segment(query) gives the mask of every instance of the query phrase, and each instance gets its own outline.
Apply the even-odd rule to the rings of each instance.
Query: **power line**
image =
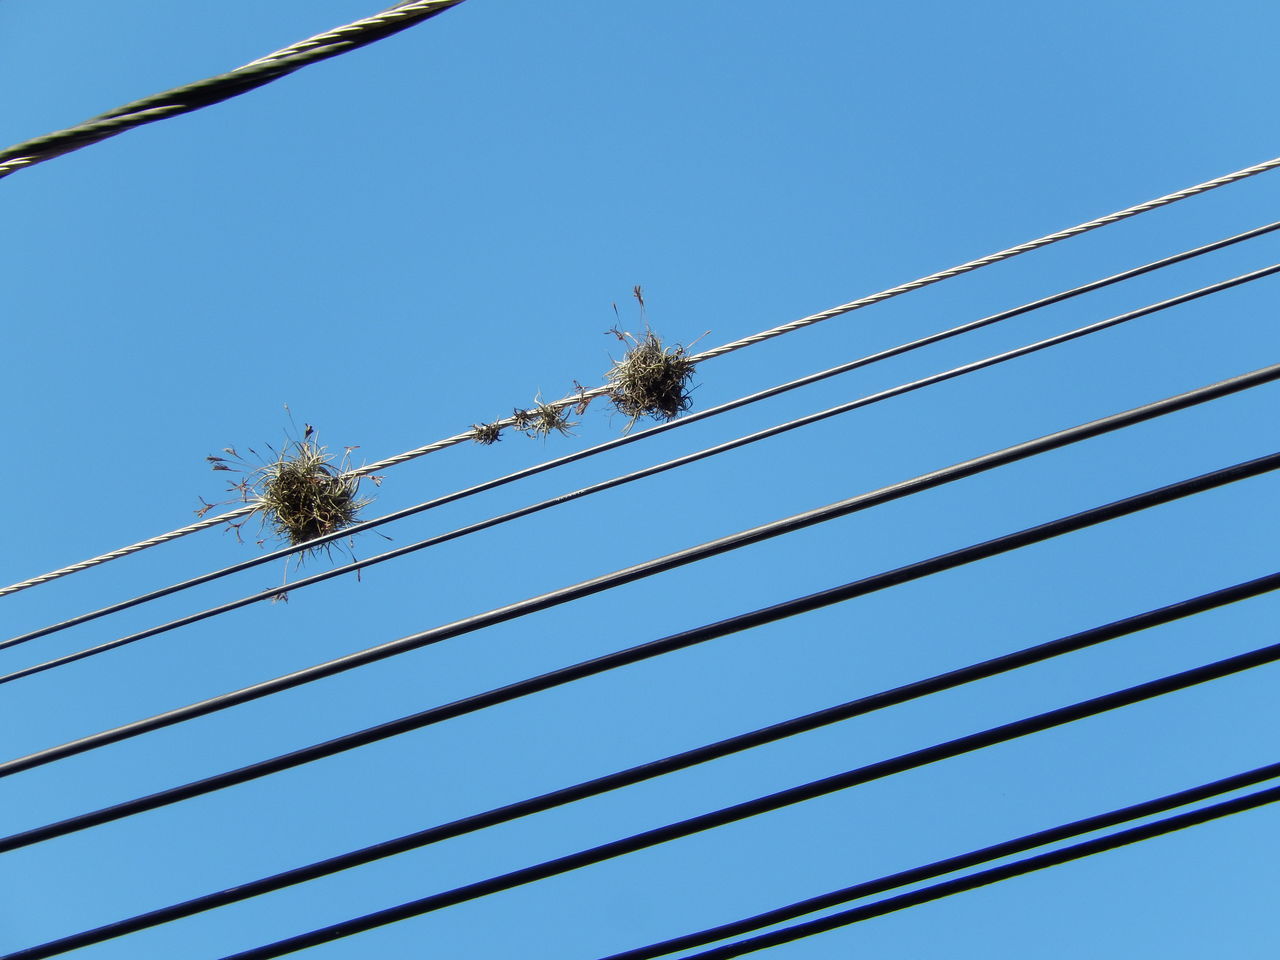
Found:
[[[887,349],[758,392],[639,431],[439,497],[310,540],[298,545],[281,548],[217,570],[86,613],[0,642],[1,650],[118,612],[279,559],[484,492],[643,439],[761,401],[893,357],[1072,298],[1275,231],[1280,228],[1278,221],[1164,258]]]
[[[14,955],[29,960],[53,956],[251,898],[592,797],[816,729],[1010,671],[1279,589],[1280,572],[1266,576],[901,686],[611,774],[266,877],[53,941]],[[673,947],[670,951],[698,945],[758,928],[748,926]],[[1271,774],[1235,784],[1230,790],[1280,774],[1280,763]],[[10,838],[0,841],[0,851],[15,849]],[[998,856],[1019,852],[1011,848]]]
[[[290,591],[300,589],[534,514],[535,513],[729,451],[819,421],[1098,332],[1139,317],[1280,272],[1278,264],[1057,335],[892,388],[649,467],[582,488],[375,555],[305,577],[288,587]],[[0,685],[113,650],[256,603],[278,597],[284,588],[273,587],[128,635],[1,675]],[[0,646],[12,645],[24,638],[17,638]],[[1217,385],[1203,389],[1213,391]]]
[[[0,150],[0,178],[36,164],[69,153],[140,126],[190,112],[239,96],[309,65],[371,44],[437,15],[463,1],[459,0],[405,0],[382,12],[301,41],[231,71],[135,101],[66,129],[45,135]]]
[[[732,944],[685,956],[682,960],[726,960],[959,893],[1250,810],[1280,800],[1280,785],[1233,799],[952,880]],[[733,934],[710,937],[719,930],[750,924],[753,930],[778,920],[756,923],[766,917],[787,914],[812,902],[838,897],[837,903],[872,894],[877,889],[889,889],[961,868],[963,862],[979,863],[1120,822],[1124,822],[1280,775],[1278,763],[1204,786],[1098,816],[913,870],[861,884],[734,924],[679,939],[704,943]],[[613,955],[602,960],[636,960],[663,956],[685,947],[662,944]]]
[[[1032,734],[1280,660],[1280,644],[1276,644],[976,733],[811,782],[500,875],[378,911],[230,956],[222,960],[266,960],[437,910],[592,865],[909,770]]]
[[[1280,166],[1280,157],[1264,162],[1042,237],[823,311],[701,353],[690,359],[701,362],[894,297],[1031,251],[1270,170]],[[251,514],[258,507],[250,504],[136,543],[0,589],[1,596],[57,579],[220,524],[226,521]],[[466,431],[360,468],[353,475],[366,475],[472,439],[473,431]],[[567,407],[585,398],[602,396],[608,387],[598,387],[563,399],[551,406]],[[514,418],[496,422],[501,426],[515,425]]]
[[[985,471],[1157,416],[1157,411],[1175,409],[1280,377],[1279,364],[1215,385],[1058,432],[822,507],[743,531],[525,600],[347,655],[244,688],[146,718],[0,764],[1,777],[228,708],[389,657],[504,622],[781,535],[841,517]],[[978,559],[1275,469],[1280,463],[1280,452],[1159,488],[900,569],[882,577],[902,576],[954,560],[960,554]]]
[[[1166,486],[1076,514],[766,608],[610,654],[429,709],[240,768],[0,839],[0,853],[243,783],[486,708],[611,669],[728,634],[803,613],[994,556],[1206,490],[1280,468],[1280,452]],[[247,689],[110,730],[0,764],[0,777],[20,772],[222,708],[254,688]],[[301,671],[268,684],[298,677]]]

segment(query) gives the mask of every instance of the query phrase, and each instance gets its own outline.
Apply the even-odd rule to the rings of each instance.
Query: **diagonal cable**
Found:
[[[1280,272],[1278,264],[1079,328],[870,395],[680,457],[551,498],[406,545],[302,578],[287,589],[297,590],[528,516],[576,500],[763,440],[800,427],[1067,342],[1170,307]],[[277,598],[283,589],[274,587],[122,637],[1,675],[0,684],[11,682],[113,650],[146,639],[256,603]],[[1269,377],[1261,370],[1247,376]],[[1221,385],[1203,388],[1210,391]]]
[[[388,642],[243,688],[1,763],[1,777],[245,703],[374,662],[585,597],[720,554],[864,510],[1058,448],[1218,396],[1280,378],[1279,364],[1250,374],[1029,441],[820,508],[798,514],[439,627]],[[965,557],[979,559],[1242,479],[1268,472],[1280,465],[1279,452],[1123,499],[882,575],[887,586],[898,576],[921,575],[921,569]]]
[[[1149,211],[1280,167],[1280,158],[1275,158],[1075,226],[852,301],[701,353],[692,358],[696,362],[716,357],[790,332],[1019,255]],[[66,576],[217,525],[225,521],[250,515],[258,506],[249,504],[177,529],[0,589],[3,596]],[[472,439],[474,433],[469,430],[366,466],[352,473],[363,476]],[[609,388],[599,387],[563,399],[552,406],[567,407],[584,399],[604,395]],[[498,421],[499,426],[514,426],[515,419]]]
[[[1025,442],[813,510],[788,517],[455,622],[327,661],[295,672],[0,764],[0,777],[77,753],[212,713],[403,653],[543,610],[672,569],[882,504],[1183,408],[1280,379],[1280,363],[1238,377]],[[1155,490],[1024,531],[1012,537],[1056,536],[1095,516],[1098,522],[1212,486],[1270,470],[1276,454]],[[980,551],[990,544],[971,548]]]
[[[444,12],[464,0],[407,0],[377,14],[301,41],[226,73],[155,94],[114,109],[75,126],[19,143],[0,151],[0,178],[29,167],[109,138],[139,126],[191,112],[239,96],[311,64],[366,46]]]
[[[671,430],[725,413],[778,395],[1058,303],[1181,262],[1278,230],[1280,220],[1240,233],[972,321],[775,386],[620,437],[366,521],[302,543],[261,554],[235,564],[1,641],[0,650],[34,640],[279,559],[315,548],[397,520],[402,519]]]
[[[1253,793],[955,879],[721,947],[688,955],[682,960],[727,960],[984,886],[1163,835],[1280,801],[1280,786],[1273,786]],[[1153,814],[1279,776],[1280,764],[1273,764],[1172,795],[1104,814],[841,890],[748,919],[653,946],[612,955],[602,960],[645,960],[736,934],[721,931],[737,928],[755,929],[820,908],[820,902],[840,903],[1030,849],[1037,846]]]
[[[267,960],[579,869],[904,772],[1077,721],[1254,668],[1280,661],[1280,644],[1273,645],[989,729],[727,807],[500,875],[391,907],[230,956],[222,960]],[[1272,790],[1280,799],[1280,786]]]
[[[901,686],[648,763],[316,862],[52,941],[14,955],[9,960],[40,960],[333,874],[662,776],[790,737],[1033,664],[1280,589],[1280,572],[1266,576]],[[662,952],[688,948],[759,928],[746,921],[714,936],[693,935]],[[1257,773],[1259,779],[1280,776],[1280,763]],[[778,922],[821,908],[816,906],[768,921]],[[1234,789],[1259,780],[1252,779],[1223,789]],[[0,840],[0,850],[17,849]]]
[[[464,715],[704,641],[838,603],[1004,553],[1230,483],[1280,468],[1280,452],[1165,486],[1063,518],[759,610],[580,663],[352,733],[250,765],[0,839],[0,853],[250,781]],[[219,709],[255,688],[245,690],[107,731],[0,764],[0,776],[17,773]]]

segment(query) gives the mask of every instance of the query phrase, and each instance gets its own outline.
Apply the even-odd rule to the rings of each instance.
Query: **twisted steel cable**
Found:
[[[136,127],[194,111],[239,96],[308,65],[357,49],[399,32],[454,7],[464,0],[406,0],[380,13],[303,40],[221,75],[197,81],[126,104],[72,127],[25,141],[0,151],[0,178],[34,165],[94,144]]]
[[[230,575],[432,509],[662,433],[709,418],[950,339],[1178,263],[1279,230],[1279,220],[1255,228],[1089,282],[901,344],[635,432],[495,478],[297,544],[280,548],[222,568],[85,613],[0,641],[2,650]]]
[[[1039,238],[791,322],[695,355],[692,360],[698,363],[873,304],[1087,232],[1280,167],[1278,157]],[[218,515],[209,517],[143,541],[0,588],[0,597],[33,587],[250,514],[259,508],[258,503],[249,503]],[[351,476],[364,476],[464,442],[474,437],[473,430],[468,430],[365,466],[351,472]],[[563,410],[582,401],[602,396],[609,392],[609,387],[603,385],[565,398],[548,405]],[[520,418],[512,417],[494,423],[500,428],[516,426]]]

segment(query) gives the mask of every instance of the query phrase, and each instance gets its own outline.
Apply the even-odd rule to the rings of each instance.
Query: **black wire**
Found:
[[[723,453],[815,422],[1066,342],[1167,308],[1280,272],[1280,264],[1268,267],[1055,336],[849,402],[665,462],[601,482],[361,560],[355,561],[299,580],[287,589],[292,591],[459,538],[578,499]],[[1,675],[0,685],[84,659],[259,602],[278,598],[282,588],[275,587],[132,634]]]
[[[982,318],[767,389],[561,457],[504,476],[312,539],[296,546],[289,546],[150,592],[0,642],[0,650],[38,638],[276,560],[499,487],[673,429],[708,418],[884,360],[1126,280],[1236,244],[1280,229],[1280,220],[1253,229]]]
[[[721,947],[688,955],[682,960],[726,960],[959,893],[1250,810],[1280,800],[1280,785],[1253,793],[969,875]],[[775,915],[778,923],[794,910],[804,913],[821,907],[799,910],[812,902],[841,902],[949,872],[971,863],[984,862],[1025,849],[1146,815],[1280,775],[1280,764],[1273,764],[1222,781],[1009,842],[852,887],[733,924],[681,938],[705,943],[731,934],[709,937],[712,933],[749,923],[754,930],[769,923],[756,921]],[[609,956],[602,960],[635,960],[662,956],[684,947],[661,944]],[[239,954],[235,957],[274,956],[279,954]],[[1170,803],[1185,794],[1189,799]]]
[[[332,941],[615,858],[912,769],[1062,725],[1256,667],[1280,661],[1280,643],[1260,649],[929,747],[584,850],[378,911],[223,958],[227,960],[264,960]]]
[[[1280,377],[1280,364],[1004,449],[839,502],[735,534],[527,600],[348,655],[283,676],[1,763],[0,778],[224,709],[405,652],[599,592],[708,557],[821,523],[1116,429]],[[1280,468],[1280,453],[1273,453],[942,555],[726,621],[741,623],[740,629],[908,581],[942,570],[1025,546],[1196,493]],[[304,750],[338,752],[370,741],[422,726],[420,713]],[[713,626],[677,635],[687,638]]]
[[[11,956],[25,960],[37,960],[94,944],[295,885],[388,857],[605,793],[829,725],[1023,667],[1280,588],[1280,572],[1263,577],[948,672],[601,777],[430,828],[62,938]],[[671,949],[695,946],[757,928],[746,927]],[[1280,764],[1273,775],[1280,775]]]

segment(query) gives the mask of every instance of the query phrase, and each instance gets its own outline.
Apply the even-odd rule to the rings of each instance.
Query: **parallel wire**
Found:
[[[1253,793],[955,879],[721,947],[685,956],[682,960],[727,960],[949,896],[1163,835],[1280,801],[1280,785]],[[756,929],[821,907],[801,908],[828,900],[837,903],[891,889],[1058,840],[1145,816],[1280,775],[1280,764],[1274,764],[1173,795],[1104,814],[862,884],[752,918],[684,938],[704,943],[734,934],[710,935],[735,926]],[[661,944],[609,956],[602,960],[643,960],[667,955],[685,947]]]
[[[52,941],[11,955],[7,960],[40,960],[262,895],[595,796],[816,729],[990,677],[1280,589],[1280,572],[1266,576],[901,686],[648,763],[316,862]],[[662,953],[696,946],[760,928],[747,920],[709,938],[703,933],[672,942]],[[1280,764],[1236,778],[1231,786],[1201,794],[1197,799],[1280,775]],[[768,921],[777,923],[821,908],[815,906]],[[945,872],[980,863],[981,859],[949,867]],[[989,859],[1021,851],[1017,848],[990,855]],[[15,849],[1,841],[0,850]],[[1174,806],[1192,802],[1190,798],[1178,801]],[[1087,830],[1112,824],[1099,822]],[[1157,807],[1142,814],[1161,812]]]
[[[380,13],[303,40],[226,73],[155,94],[117,108],[75,126],[19,143],[0,151],[0,179],[25,168],[96,143],[137,127],[193,111],[239,96],[310,64],[366,46],[444,12],[464,0],[406,0]]]
[[[855,300],[698,354],[691,358],[695,363],[714,358],[894,297],[1049,245],[1084,233],[1280,167],[1278,157],[1075,226]],[[254,512],[259,505],[248,504],[216,516],[209,517],[169,532],[0,589],[3,596],[114,560]],[[469,430],[352,471],[352,476],[364,476],[472,439],[474,434]],[[552,405],[563,408],[609,393],[609,386],[601,386],[563,399]],[[495,422],[500,427],[515,426],[516,417]]]
[[[1053,521],[746,614],[601,657],[423,711],[263,761],[55,823],[31,829],[0,840],[0,853],[246,782],[483,709],[618,667],[718,637],[868,594],[1037,543],[1197,493],[1280,468],[1280,452],[1166,486]],[[248,689],[56,747],[0,765],[0,775],[9,775],[222,708],[255,688]],[[280,679],[292,680],[300,674]]]
[[[426,631],[372,647],[260,683],[124,725],[0,764],[0,777],[244,703],[387,658],[543,610],[672,569],[892,501],[1161,415],[1280,378],[1280,363],[1252,373],[1025,442],[845,500],[750,529]],[[970,549],[975,557],[999,544],[1031,542],[1118,516],[1200,490],[1273,469],[1278,453],[1051,522]]]
[[[966,323],[736,399],[548,461],[333,532],[296,545],[274,550],[235,564],[1,641],[0,650],[42,637],[279,559],[342,539],[382,525],[442,506],[670,430],[675,429],[933,344],[1181,262],[1278,230],[1280,220],[1228,237]]]
[[[184,87],[158,96],[170,100],[195,94],[200,102],[149,104],[159,98],[150,98],[111,112],[75,128],[22,144],[0,153],[0,178],[21,168],[88,145],[138,125],[193,110],[260,86],[312,62],[330,57],[381,38],[452,7],[462,0],[419,0],[399,4],[385,12],[285,49],[221,77]],[[822,321],[883,300],[1040,247],[1137,214],[1276,167],[1280,162],[1278,158],[1256,166],[1079,226],[930,276],[772,329],[699,354],[694,359],[700,362]],[[987,883],[1082,856],[1100,849],[1108,849],[1161,833],[1280,799],[1280,788],[1274,788],[1241,799],[1117,835],[1048,854],[967,878],[894,899],[894,909],[941,896],[977,885],[978,878]],[[247,960],[251,957],[279,956],[301,948],[350,934],[333,932],[351,924],[370,923],[370,916],[275,945],[235,955],[234,960]],[[363,467],[357,474],[365,475],[469,439],[469,432]],[[803,925],[807,930],[828,929],[838,921],[855,922],[847,916],[859,911],[849,911],[844,914]],[[234,512],[191,525],[181,535],[225,522]],[[794,931],[783,931],[759,939],[770,942],[749,948],[753,951],[797,936],[786,936]],[[887,902],[858,909],[867,915],[880,915],[888,911]],[[4,595],[53,577],[47,575],[0,591]],[[131,552],[175,538],[172,534],[135,545]],[[698,956],[736,956],[747,951],[740,945],[730,945],[739,952],[728,953],[713,951]],[[585,396],[600,396],[608,389],[600,386]],[[578,401],[582,397],[572,397],[561,402],[565,405]],[[98,562],[115,558],[111,555],[104,555]],[[61,575],[72,572],[73,568],[65,568]],[[381,918],[375,925],[392,921]],[[1272,662],[1278,657],[1274,655],[1270,659],[1258,662]],[[412,906],[419,907],[424,901],[416,901]],[[1244,657],[1257,657],[1261,651]],[[221,84],[216,91],[210,87]],[[305,939],[307,944],[295,945]],[[935,892],[946,887],[945,893]],[[1268,649],[1274,652],[1280,645]],[[26,956],[25,952],[11,956]],[[809,931],[797,935],[808,936]]]
[[[723,453],[819,421],[1113,327],[1127,321],[1280,272],[1278,264],[1160,302],[892,388],[652,466],[582,488],[369,557],[302,578],[287,589],[296,590],[528,516],[541,511]],[[1,675],[0,685],[73,663],[262,601],[278,598],[283,588],[273,587],[128,635]],[[1270,374],[1258,371],[1245,377],[1259,376],[1266,381]],[[1212,391],[1232,380],[1202,389]]]
[[[223,958],[227,960],[267,960],[575,870],[897,774],[1053,728],[1261,666],[1280,661],[1280,644],[1273,645],[1107,694],[814,781],[517,870],[381,910]]]

